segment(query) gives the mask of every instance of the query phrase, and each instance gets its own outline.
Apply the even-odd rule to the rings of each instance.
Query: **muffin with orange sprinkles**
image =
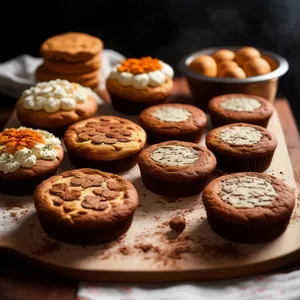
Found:
[[[23,195],[32,193],[37,185],[47,178],[55,174],[63,159],[64,153],[60,140],[51,133],[39,129],[35,130],[30,128],[20,127],[7,129],[0,133],[0,192],[6,194]]]
[[[134,58],[125,59],[123,62],[112,69],[106,83],[107,89],[111,97],[112,105],[118,110],[125,113],[133,114],[137,114],[147,107],[154,105],[165,103],[171,93],[173,85],[173,80],[174,72],[171,66],[156,58],[148,57],[138,59]]]

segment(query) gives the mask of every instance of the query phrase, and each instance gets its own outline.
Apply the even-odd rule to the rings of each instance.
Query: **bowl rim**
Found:
[[[179,70],[186,76],[196,79],[209,82],[241,84],[261,82],[278,78],[282,76],[287,72],[289,68],[289,64],[287,60],[282,56],[271,51],[265,50],[261,48],[256,47],[257,51],[258,49],[262,55],[265,55],[270,57],[278,62],[278,68],[271,72],[266,74],[262,75],[247,77],[245,79],[233,78],[208,77],[190,70],[188,66],[193,59],[202,54],[210,54],[218,50],[223,49],[227,49],[235,51],[246,46],[221,46],[217,47],[212,47],[206,48],[192,52],[186,55],[180,59],[179,64]]]

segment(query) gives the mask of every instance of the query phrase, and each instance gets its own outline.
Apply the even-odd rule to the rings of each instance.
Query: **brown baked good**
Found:
[[[35,74],[36,78],[36,81],[39,82],[47,81],[59,79],[67,80],[71,82],[75,82],[81,84],[91,80],[94,80],[99,78],[99,69],[97,69],[91,72],[82,74],[71,74],[53,73],[47,70],[45,64],[41,64],[36,70]]]
[[[256,243],[265,242],[276,238],[284,232],[288,224],[295,205],[295,196],[293,190],[282,181],[272,176],[266,174],[249,172],[225,175],[214,180],[207,185],[203,192],[202,200],[206,210],[208,222],[215,232],[225,238],[236,242],[249,243]]]
[[[201,55],[197,57],[187,66],[193,71],[197,73],[199,73],[205,76],[212,77],[218,76],[217,75],[217,64],[215,60],[211,56],[207,55]]]
[[[271,67],[268,62],[264,59],[260,57],[256,57],[248,60],[244,63],[243,68],[247,77],[263,75],[268,73],[272,71]]]
[[[185,104],[169,104],[163,104],[152,106],[146,109],[140,114],[139,119],[141,125],[145,130],[147,134],[147,143],[153,144],[169,140],[180,140],[193,142],[197,143],[200,139],[207,122],[206,114],[200,109],[194,106]]]
[[[252,95],[242,94],[227,94],[215,97],[210,100],[208,104],[208,111],[210,115],[211,122],[214,127],[217,127],[233,123],[242,122],[251,124],[255,124],[260,126],[267,127],[269,120],[273,113],[274,108],[271,102],[264,98]]]
[[[91,59],[102,51],[103,47],[103,42],[98,38],[85,33],[73,32],[70,32],[58,35],[48,38],[41,46],[40,50],[42,55],[44,59],[57,61],[74,62],[81,62],[86,61]]]
[[[246,61],[252,58],[261,57],[261,55],[259,51],[255,48],[247,46],[248,47],[243,47],[239,49],[236,53],[235,60],[238,64],[238,65],[242,67]]]
[[[122,172],[127,170],[135,165],[137,156],[143,148],[146,142],[146,133],[142,128],[133,122],[126,119],[120,118],[113,116],[100,116],[78,122],[69,127],[65,133],[64,137],[65,145],[68,151],[69,156],[73,164],[77,167],[87,167],[96,168],[104,171],[117,172]]]
[[[133,185],[128,181],[117,175],[106,173],[92,169],[78,169],[64,172],[50,178],[39,185],[36,189],[34,195],[34,202],[41,225],[44,231],[54,238],[68,243],[79,244],[95,244],[107,242],[116,239],[127,231],[131,224],[135,211],[138,206],[138,195]]]
[[[56,73],[63,74],[73,74],[71,75],[79,74],[90,73],[101,68],[102,60],[101,55],[97,54],[91,59],[86,61],[80,62],[66,62],[60,61],[60,62],[49,60],[44,60],[44,67],[48,72],[58,74]]]
[[[218,49],[213,55],[212,53],[212,57],[217,63],[218,65],[221,62],[227,61],[231,61],[234,60],[235,56],[235,52],[232,51],[227,49]]]
[[[72,83],[62,80],[56,80],[54,81],[44,82],[40,83],[33,87],[24,91],[16,107],[17,115],[22,125],[37,128],[44,129],[57,134],[60,135],[65,131],[67,127],[76,122],[93,116],[96,114],[98,107],[97,101],[93,92],[89,89],[83,87],[76,83]]]
[[[237,63],[234,61],[228,60],[224,60],[226,61],[221,61],[218,65],[218,75],[219,77],[221,73],[226,69],[230,69],[234,68],[239,67]]]
[[[30,128],[21,127],[16,129],[14,128],[7,129],[0,133],[0,192],[5,194],[22,195],[31,194],[38,184],[50,176],[54,175],[62,161],[64,154],[64,152],[60,144],[60,140],[48,132],[40,130],[34,130]]]
[[[173,86],[173,79],[174,71],[169,65],[157,59],[150,57],[143,57],[139,59],[130,58],[124,61],[119,65],[112,69],[108,79],[106,83],[106,87],[110,95],[111,102],[115,109],[128,114],[138,114],[147,107],[154,105],[165,103],[171,93]]]
[[[226,68],[221,71],[220,72],[219,76],[221,77],[230,78],[237,78],[242,79],[246,78],[246,75],[243,69],[239,67],[231,67],[227,68]]]
[[[277,144],[276,137],[268,130],[260,126],[244,123],[235,123],[216,128],[208,133],[206,140],[207,147],[213,152],[217,159],[217,168],[230,172],[247,171],[252,171],[261,172],[267,169],[271,163]]]
[[[212,152],[211,152],[206,148],[193,143],[178,141],[170,141],[156,144],[155,144],[142,151],[138,158],[138,163],[140,170],[142,179],[144,184],[148,189],[157,194],[173,197],[186,197],[200,193],[209,181],[212,174],[216,166],[216,160]]]

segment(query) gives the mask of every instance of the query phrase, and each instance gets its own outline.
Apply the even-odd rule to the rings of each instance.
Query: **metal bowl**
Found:
[[[260,96],[265,98],[272,102],[273,102],[276,96],[278,84],[278,78],[284,75],[289,70],[289,65],[286,59],[279,55],[272,52],[257,48],[262,55],[270,58],[274,63],[273,71],[267,74],[258,76],[248,77],[244,79],[232,78],[208,77],[192,71],[188,66],[194,59],[200,55],[207,54],[209,55],[220,49],[228,49],[236,52],[242,46],[223,46],[221,47],[216,47],[208,48],[188,54],[181,59],[179,63],[179,69],[185,76],[192,94],[195,100],[196,105],[205,110],[206,110],[207,104],[210,99],[218,95],[233,93],[241,93]]]

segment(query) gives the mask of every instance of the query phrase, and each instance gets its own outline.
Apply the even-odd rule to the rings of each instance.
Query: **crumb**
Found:
[[[169,225],[171,229],[177,232],[182,232],[184,229],[186,225],[186,219],[181,216],[176,216],[174,217],[170,220]]]
[[[150,244],[139,244],[135,246],[135,248],[140,249],[144,252],[148,252],[152,247],[152,245]]]
[[[119,248],[119,252],[124,255],[126,256],[130,254],[130,252],[128,248],[129,247],[123,246]]]

